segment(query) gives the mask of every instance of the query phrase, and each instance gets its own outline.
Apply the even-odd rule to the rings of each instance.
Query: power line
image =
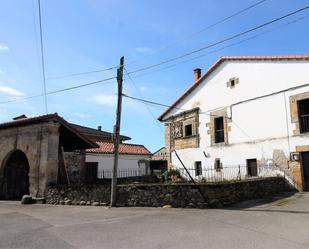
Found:
[[[144,57],[138,60],[133,61],[126,65],[129,65],[140,61],[147,57],[148,57],[156,53],[167,49],[178,44],[190,39],[206,31],[233,18],[261,4],[267,1],[268,0],[261,0],[263,1],[259,1],[247,7],[236,12],[231,15],[213,23],[207,26],[180,39],[176,41],[166,45],[161,48],[154,51],[149,55],[144,56]]]
[[[291,25],[298,22],[303,20],[309,17],[309,16],[306,16],[299,18],[292,21],[279,26],[272,29],[270,29],[260,33],[247,38],[231,44],[219,48],[200,55],[184,60],[156,70],[154,70],[133,76],[133,78],[135,78],[150,74],[171,68],[176,66],[180,64],[186,63],[192,61],[206,56],[223,50],[229,48],[243,43],[254,39],[269,33],[280,29],[286,26]]]
[[[43,41],[42,24],[41,7],[41,5],[40,0],[38,0],[38,4],[39,18],[39,24],[40,36],[41,54],[42,71],[43,83],[43,87],[45,107],[46,115],[48,112],[47,100],[46,91],[46,84],[45,67],[44,50]]]
[[[264,32],[248,38],[240,41],[221,48],[211,51],[208,53],[191,58],[187,60],[177,63],[156,71],[160,71],[177,65],[181,63],[184,63],[201,57],[205,56],[210,53],[213,53],[224,49],[244,42],[250,40],[267,33],[283,27],[297,22],[306,18],[308,18],[308,16],[304,17],[302,17],[278,27]],[[46,95],[54,94],[59,92],[71,90],[78,88],[95,84],[113,79],[115,79],[115,77],[110,77],[112,78],[109,78],[84,84],[79,85],[72,87],[66,88],[51,92],[47,93],[46,94]],[[12,100],[0,102],[0,104],[10,103],[15,101],[28,99],[45,96],[45,94],[37,94],[38,95],[34,95],[22,98],[17,98]],[[150,103],[148,104],[159,105],[165,107],[171,107],[171,106],[150,101],[146,101]],[[128,76],[132,79],[143,75],[148,74],[148,73],[131,77],[129,72],[126,71]],[[131,96],[126,96],[124,97],[128,97],[135,98]],[[141,100],[142,99],[134,98],[137,100]],[[136,85],[134,86],[138,89]],[[150,72],[151,73],[155,71]]]
[[[155,116],[152,112],[149,107],[146,103],[144,103],[147,110],[154,120],[156,124],[159,128],[162,133],[164,134],[164,132],[162,128],[158,122],[157,118]],[[141,92],[131,77],[130,74],[129,75],[125,67],[124,68],[124,69],[133,86],[134,86],[141,98],[143,98],[143,96]]]
[[[68,78],[73,76],[77,76],[90,74],[102,72],[109,71],[117,68],[117,66],[113,67],[111,67],[103,69],[90,71],[85,72],[77,73],[68,74],[59,76],[51,77],[46,78],[49,80],[59,79],[66,78]]]
[[[188,111],[185,109],[176,107],[160,103],[135,97],[127,95],[128,94],[122,94],[123,97],[129,98],[134,100],[143,102],[146,104],[156,105],[159,106],[171,108],[184,111]],[[235,121],[230,118],[226,116],[223,116],[226,118],[230,120],[247,138],[253,142],[254,140],[251,136],[240,127]],[[222,115],[216,115],[206,112],[199,112],[199,114],[216,117],[222,117]],[[265,154],[265,152],[261,146],[257,145],[256,146],[261,150],[262,154]]]
[[[176,45],[180,43],[190,39],[195,36],[203,32],[227,21],[263,3],[267,1],[268,0],[261,0],[247,7],[236,12],[229,16],[222,19],[203,28],[193,33],[192,33],[185,37],[169,44],[161,48],[154,51],[151,55],[147,55],[142,58],[141,59],[132,61],[128,63],[126,63],[126,65],[130,65],[138,62],[149,56]],[[113,66],[108,68],[97,70],[89,71],[78,73],[67,74],[58,76],[50,77],[47,78],[47,80],[52,80],[57,79],[66,78],[74,76],[86,75],[89,74],[103,72],[117,68],[117,66]]]
[[[122,96],[128,98],[139,101],[153,105],[155,105],[169,108],[173,106],[171,106],[169,105],[156,102],[144,99],[138,98],[131,96],[130,96],[126,94],[122,94]],[[173,107],[173,108],[181,110],[185,110],[180,108],[175,107]]]
[[[147,100],[134,97],[124,94],[121,95],[124,97],[129,98],[134,100],[143,102],[146,104],[156,105],[165,107],[169,107],[174,109],[183,110],[181,111],[186,111],[186,109],[180,108],[175,107],[160,103]],[[243,134],[249,138],[249,140],[254,141],[252,137],[241,128],[235,121],[230,118],[229,118],[226,116],[224,116],[224,117],[229,119]],[[211,114],[207,112],[199,112],[199,114],[202,114],[215,117],[222,117],[222,115],[217,115]],[[261,150],[262,154],[265,154],[265,152],[262,147],[259,146],[259,145],[255,145]]]
[[[34,25],[33,26],[35,42],[36,50],[36,52],[37,60],[39,67],[41,63],[40,52],[38,37],[37,26],[36,19],[37,21],[37,16],[35,10],[37,9],[35,4],[35,0],[32,0],[32,6],[33,22]]]
[[[109,81],[113,79],[116,79],[116,77],[110,77],[112,78],[107,78],[102,80],[94,81],[87,83],[74,86],[57,90],[51,91],[46,93],[29,96],[24,97],[22,98],[18,98],[6,101],[0,102],[0,104],[4,104],[14,102],[21,100],[25,100],[34,98],[41,97],[46,95],[50,95],[63,92],[72,90],[88,86],[98,84],[104,82]]]
[[[115,77],[110,77],[112,78],[109,78],[84,84],[79,85],[72,87],[62,89],[42,94],[35,95],[22,98],[19,98],[12,100],[0,102],[0,104],[8,103],[13,102],[20,100],[32,98],[39,97],[65,91],[72,90],[78,88],[87,86],[95,84],[113,79],[115,79]],[[257,37],[266,33],[274,30],[279,28],[275,28],[275,29],[267,31],[249,38],[243,40],[239,42],[220,48],[217,50],[211,51],[214,52],[224,49],[228,47],[232,46]],[[294,23],[303,19],[307,18],[309,16],[306,16],[293,21],[279,27],[280,28],[287,25]],[[198,56],[182,62],[183,63],[206,55],[204,54],[205,55],[200,55]],[[309,6],[307,6],[297,11],[291,12],[294,14],[302,10],[309,8]],[[156,102],[146,101],[151,104],[158,105]],[[129,75],[134,72],[127,72],[128,76],[132,79],[133,78]],[[159,105],[166,107],[171,107],[163,104],[159,104]],[[128,95],[125,97],[129,97],[133,98],[135,97],[129,96]],[[287,15],[284,16],[286,17],[290,15],[291,15],[291,13]],[[108,68],[110,69],[104,69],[106,70],[110,70],[113,68]],[[134,98],[137,100],[141,100],[142,99]],[[283,17],[279,18],[282,19]],[[178,64],[173,64],[176,65]]]
[[[181,108],[180,108],[173,106],[152,101],[144,99],[131,96],[126,94],[122,94],[122,96],[127,98],[142,102],[148,104],[159,106],[170,108],[176,109],[178,110],[187,111],[187,109]],[[199,112],[199,114],[202,114],[210,116],[218,117],[220,116],[212,114],[205,112]]]
[[[133,74],[142,71],[143,71],[166,64],[173,61],[186,57],[204,50],[215,46],[234,39],[257,30],[274,23],[301,12],[309,8],[309,5],[302,8],[296,10],[287,14],[271,20],[259,25],[236,34],[228,37],[216,42],[200,48],[181,55],[162,61],[156,64],[151,65],[141,68],[135,70],[128,73]]]

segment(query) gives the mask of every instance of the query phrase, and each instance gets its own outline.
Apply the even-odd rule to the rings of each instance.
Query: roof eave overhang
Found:
[[[222,62],[227,61],[246,61],[250,60],[253,61],[255,60],[264,61],[291,60],[309,60],[309,54],[305,55],[301,55],[279,56],[223,56],[218,59],[204,74],[201,78],[197,80],[194,84],[187,89],[184,94],[179,97],[168,109],[161,114],[158,118],[159,121],[164,122],[169,119],[165,119],[165,116],[173,109],[185,98],[200,85],[202,81],[212,73]]]

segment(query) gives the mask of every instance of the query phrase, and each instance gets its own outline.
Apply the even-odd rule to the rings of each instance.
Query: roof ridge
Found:
[[[146,145],[141,144],[137,144],[133,143],[135,144],[127,143],[119,143],[119,145],[123,144],[124,145],[129,145],[138,146],[142,146],[146,148],[147,149],[145,146]],[[95,142],[99,142],[106,143],[115,144],[113,142],[103,141],[99,141],[101,140]]]
[[[279,55],[257,56],[222,56],[217,59],[216,62],[211,65],[200,78],[196,81],[179,97],[175,100],[173,104],[164,111],[158,118],[159,121],[163,121],[164,116],[167,114],[176,106],[198,86],[200,85],[202,81],[216,69],[223,61],[228,60],[294,60],[292,59],[297,60],[295,59],[301,60],[308,59],[309,61],[309,54],[305,54],[301,55]]]

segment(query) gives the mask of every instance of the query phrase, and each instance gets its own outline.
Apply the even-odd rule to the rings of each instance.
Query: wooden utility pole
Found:
[[[114,139],[114,160],[113,171],[111,187],[111,199],[110,206],[115,208],[116,204],[116,195],[117,181],[118,161],[119,152],[120,134],[121,113],[122,101],[122,91],[123,75],[124,61],[124,57],[120,57],[120,64],[117,70],[118,95],[117,101],[116,122],[115,128],[114,130],[115,134]]]

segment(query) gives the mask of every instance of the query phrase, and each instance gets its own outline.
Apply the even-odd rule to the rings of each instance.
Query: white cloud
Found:
[[[21,96],[25,94],[15,89],[8,86],[1,86],[0,84],[0,93],[4,93],[15,96]]]
[[[5,45],[1,45],[0,43],[0,50],[9,50],[9,47]]]
[[[97,104],[105,106],[112,107],[116,106],[117,100],[117,99],[116,95],[100,94],[98,95],[96,95],[90,99],[89,99]]]
[[[155,51],[151,48],[149,47],[138,47],[134,49],[136,50],[136,51],[140,53],[147,54],[151,54]]]
[[[76,112],[74,113],[73,114],[73,115],[79,118],[83,118],[82,119],[87,117],[87,115],[82,113]]]

